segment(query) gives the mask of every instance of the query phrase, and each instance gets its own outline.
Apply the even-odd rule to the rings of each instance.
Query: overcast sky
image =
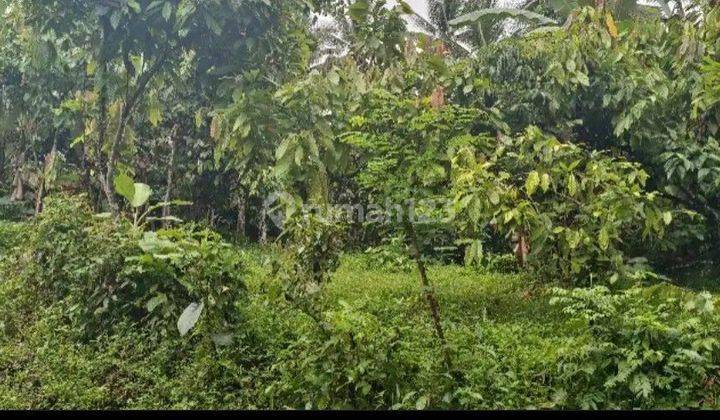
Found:
[[[427,4],[426,0],[406,0],[407,3],[412,7],[415,12],[424,17],[427,17]]]

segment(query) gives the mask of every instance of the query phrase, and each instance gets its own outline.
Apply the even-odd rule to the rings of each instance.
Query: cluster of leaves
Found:
[[[222,334],[233,319],[232,309],[243,291],[242,269],[237,254],[215,233],[190,226],[145,233],[124,220],[114,221],[106,217],[94,215],[82,198],[50,198],[42,215],[29,226],[28,240],[15,250],[17,263],[13,268],[15,277],[42,302],[49,304],[62,303],[65,315],[80,332],[94,334],[102,327],[128,318],[156,328],[157,334],[166,335],[172,330],[174,321],[183,336],[197,322],[205,307],[206,332]],[[186,306],[195,310],[181,314]],[[220,336],[221,341],[227,341],[228,337]]]
[[[411,259],[410,254],[405,237],[401,235],[397,235],[385,240],[380,245],[369,247],[364,251],[370,263],[375,267],[383,267],[392,270],[398,270],[404,272],[410,272],[415,265]]]
[[[499,136],[495,137],[481,136],[459,150],[453,160],[453,185],[456,207],[455,219],[466,236],[472,239],[482,239],[487,230],[503,237],[514,245],[518,260],[559,278],[580,281],[607,280],[613,282],[626,276],[628,268],[627,239],[636,236],[649,239],[661,237],[673,218],[656,193],[645,191],[648,176],[638,165],[608,157],[601,153],[588,151],[573,143],[563,143],[531,126],[519,137]],[[637,248],[638,242],[630,242]]]
[[[279,379],[272,390],[273,395],[289,402],[293,406],[309,409],[374,409],[393,406],[403,395],[400,387],[405,388],[409,383],[413,368],[401,355],[402,337],[399,329],[385,325],[380,319],[346,302],[341,302],[338,309],[325,311],[322,315],[322,330],[313,332],[308,331],[278,354],[278,363],[274,366]]]
[[[535,125],[567,142],[583,142],[598,150],[642,164],[649,176],[648,185],[670,199],[675,209],[697,213],[700,217],[688,218],[674,229],[664,251],[673,250],[663,256],[652,255],[657,263],[674,254],[673,259],[698,260],[706,253],[710,257],[715,250],[712,244],[718,236],[717,161],[717,120],[714,114],[713,62],[717,61],[718,8],[707,10],[700,26],[681,19],[665,21],[649,16],[632,22],[616,20],[623,16],[584,7],[574,12],[564,28],[530,34],[525,38],[498,43],[478,52],[476,59],[460,62],[452,69],[455,73],[453,97],[460,103],[475,106],[493,106],[499,108],[513,131],[522,131],[529,125]],[[675,13],[668,8],[666,16]]]
[[[551,302],[563,308],[563,312],[588,328],[595,342],[581,349],[582,357],[562,363],[560,367],[563,381],[573,388],[573,397],[568,398],[569,389],[557,391],[560,404],[588,408],[609,407],[676,408],[678,399],[689,407],[713,406],[717,403],[718,385],[716,378],[720,345],[717,339],[717,315],[714,309],[714,298],[707,292],[695,295],[683,296],[661,288],[649,289],[633,288],[615,295],[603,286],[590,289],[555,290],[555,296]]]
[[[321,209],[319,213],[315,211],[305,212],[299,202],[287,203],[282,235],[279,239],[287,242],[280,258],[274,262],[274,272],[278,274],[283,284],[285,298],[311,316],[317,316],[321,308],[318,305],[322,289],[329,281],[331,275],[338,266],[340,256],[343,250],[347,228],[342,212],[335,212],[331,209]]]

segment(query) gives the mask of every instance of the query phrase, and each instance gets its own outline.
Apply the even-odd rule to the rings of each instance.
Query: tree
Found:
[[[467,55],[479,48],[509,36],[518,35],[538,25],[555,24],[554,20],[532,11],[539,3],[535,0],[524,1],[511,8],[497,8],[495,0],[479,0],[467,1],[445,0],[427,0],[429,15],[427,19],[416,13],[412,16],[412,20],[422,32],[444,42],[457,57]],[[508,18],[514,23],[508,25]]]
[[[135,111],[147,100],[152,85],[161,74],[173,71],[185,57],[189,56],[199,75],[212,74],[217,79],[223,76],[238,74],[264,60],[276,49],[282,52],[283,44],[293,39],[292,31],[297,30],[297,19],[293,16],[303,16],[309,9],[301,3],[284,2],[271,4],[263,1],[239,2],[220,0],[198,2],[187,0],[145,1],[134,0],[104,1],[93,8],[84,7],[76,0],[58,0],[40,5],[29,3],[27,7],[40,29],[58,31],[88,48],[87,66],[93,81],[96,98],[92,104],[93,120],[90,124],[95,153],[95,167],[110,210],[117,215],[118,206],[113,187],[114,178],[122,161],[122,153],[127,148],[126,139],[133,136],[132,128],[139,118]],[[68,13],[73,13],[74,20],[85,24],[64,25],[68,20]],[[270,61],[270,65],[282,67],[281,63]]]
[[[386,67],[397,61],[402,59],[406,36],[406,24],[403,17],[413,12],[403,0],[391,7],[387,0],[344,0],[346,1],[321,4],[319,10],[328,14],[323,19],[317,22],[313,30],[318,42],[313,63],[315,67],[322,65],[329,67],[335,64],[344,57],[349,56],[362,68],[381,66]]]

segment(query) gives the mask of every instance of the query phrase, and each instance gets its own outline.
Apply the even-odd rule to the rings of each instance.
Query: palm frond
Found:
[[[452,26],[456,26],[473,24],[488,18],[495,20],[507,18],[511,18],[528,21],[534,23],[542,25],[553,25],[558,23],[556,21],[540,14],[526,10],[507,8],[491,8],[479,10],[465,14],[454,19],[448,23]]]

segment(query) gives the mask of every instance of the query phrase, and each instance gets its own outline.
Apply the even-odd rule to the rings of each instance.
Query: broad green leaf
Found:
[[[219,333],[217,334],[212,334],[212,336],[211,337],[215,345],[219,347],[224,346],[228,346],[233,344],[233,335],[230,333]]]
[[[122,196],[128,201],[132,201],[135,194],[135,185],[133,180],[125,173],[121,173],[115,177],[114,182],[114,186],[117,193]]]
[[[540,184],[540,174],[536,171],[532,171],[528,176],[526,180],[525,186],[528,196],[532,196],[537,189]]]
[[[618,35],[618,30],[612,15],[609,11],[605,15],[605,22],[608,29],[608,31],[613,38],[617,38],[619,34]]]
[[[210,137],[217,140],[220,136],[221,126],[221,117],[217,115],[216,114],[211,121],[210,130]]]
[[[172,4],[168,1],[166,1],[163,6],[162,13],[163,18],[168,22],[170,18],[172,13]]]
[[[187,306],[179,318],[177,322],[177,327],[179,332],[181,336],[185,336],[195,325],[199,319],[204,307],[203,303],[197,303],[193,302]]]
[[[544,192],[547,192],[550,186],[551,180],[550,174],[544,173],[541,178],[541,187]]]
[[[149,300],[146,305],[146,310],[147,308],[148,312],[152,312],[156,307],[167,302],[168,301],[167,296],[163,293],[159,293],[159,294]]]
[[[134,183],[134,193],[133,197],[129,200],[132,207],[136,208],[145,205],[152,193],[152,189],[146,184],[140,183]]]
[[[663,220],[666,225],[670,225],[673,219],[672,214],[671,212],[667,211],[663,213]]]
[[[148,115],[148,121],[156,128],[162,120],[162,114],[160,102],[156,100],[152,100],[149,104],[147,109]]]
[[[588,86],[590,85],[588,76],[584,73],[579,72],[575,74],[576,79],[578,83],[584,86]]]
[[[567,182],[567,186],[568,194],[571,196],[575,196],[577,192],[577,182],[575,176],[571,173],[568,177]]]
[[[142,10],[141,6],[138,2],[137,0],[128,0],[128,6],[136,13],[140,13]]]
[[[205,14],[205,21],[207,26],[215,35],[220,36],[222,33],[222,28],[220,24],[214,17],[209,14]]]
[[[603,250],[607,250],[609,246],[609,240],[610,240],[608,232],[605,228],[602,228],[599,233],[598,239],[598,243],[601,249]]]
[[[557,23],[554,20],[540,14],[521,9],[505,8],[487,8],[465,14],[454,19],[448,22],[451,26],[455,26],[473,24],[480,21],[485,18],[492,18],[495,20],[499,20],[507,18],[511,18],[528,21],[534,23],[542,25],[552,25]]]
[[[349,7],[348,13],[352,20],[360,21],[363,20],[369,11],[369,6],[367,1],[363,0],[358,0]]]
[[[414,14],[414,10],[412,8],[406,1],[400,0],[398,3],[399,6],[401,10],[404,14]]]

